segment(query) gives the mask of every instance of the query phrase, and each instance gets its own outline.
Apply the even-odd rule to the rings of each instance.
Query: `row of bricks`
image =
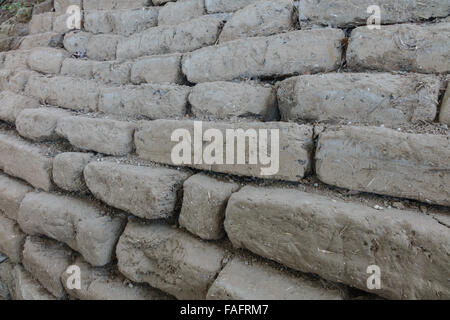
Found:
[[[171,226],[159,223],[146,225],[130,220],[125,231],[122,235],[123,227],[126,222],[122,214],[110,212],[108,216],[93,203],[72,197],[33,192],[30,186],[1,174],[0,179],[0,201],[6,215],[0,215],[0,251],[8,255],[12,263],[20,263],[57,299],[65,298],[66,292],[77,299],[99,299],[112,298],[153,299],[170,298],[157,290],[141,285],[131,287],[124,285],[123,278],[107,271],[111,267],[99,268],[112,261],[115,249],[119,263],[119,270],[132,281],[139,283],[147,283],[180,299],[253,299],[257,298],[274,299],[341,299],[345,297],[337,288],[325,289],[319,281],[300,276],[287,271],[280,271],[270,265],[241,254],[232,258],[233,253],[225,249],[221,245],[205,242]],[[147,255],[154,263],[155,269],[151,272],[133,270],[135,261],[140,255],[137,248],[129,247],[131,242],[137,241],[148,244]],[[66,287],[68,275],[64,271],[72,264],[81,267],[82,290],[70,289]],[[187,253],[180,256],[167,246],[168,242]],[[274,285],[270,290],[257,279],[262,277]],[[0,265],[0,282],[4,280]],[[43,235],[58,241],[37,237]],[[176,272],[167,273],[167,266]],[[81,253],[83,258],[79,257],[72,249]],[[151,239],[137,239],[151,235]],[[169,261],[170,267],[162,262]],[[147,274],[153,274],[153,277],[146,277]],[[172,277],[179,279],[174,283]],[[110,277],[107,287],[105,282]],[[106,290],[110,286],[113,291]],[[120,236],[119,244],[115,247]]]
[[[184,82],[181,66],[181,55],[176,54],[142,58],[129,62],[100,62],[69,58],[64,50],[48,48],[36,48],[29,51],[10,52],[4,55],[3,64],[6,71],[27,66],[34,71],[62,76],[44,77],[32,73],[24,88],[25,94],[38,99],[40,103],[53,105],[73,110],[96,111],[122,116],[145,117],[152,119],[163,119],[184,117],[188,110],[196,119],[229,119],[234,117],[259,119],[269,121],[278,120],[278,113],[283,121],[322,121],[337,123],[349,121],[392,126],[421,121],[433,121],[437,116],[440,90],[445,82],[435,75],[373,73],[334,73],[293,77],[276,83],[274,87],[249,81],[243,83],[222,81],[200,83],[192,88],[179,84]],[[440,122],[450,125],[450,111],[447,94],[440,109]],[[15,122],[15,116],[3,116],[3,120]],[[5,113],[13,114],[11,107],[5,106]],[[162,67],[169,71],[163,74]],[[28,107],[22,103],[20,109]]]
[[[315,273],[328,280],[346,284],[366,291],[367,266],[375,264],[382,270],[385,281],[377,294],[388,298],[403,299],[446,299],[450,293],[446,280],[446,269],[449,259],[445,249],[449,242],[449,233],[445,215],[427,216],[417,212],[391,209],[376,210],[361,204],[347,202],[290,188],[245,186],[241,189],[223,187],[223,180],[196,174],[185,181],[186,191],[179,223],[184,227],[186,216],[193,215],[190,222],[208,224],[211,220],[200,215],[211,213],[195,210],[204,205],[220,211],[226,234],[236,248],[245,248],[257,254],[302,272]],[[74,197],[22,191],[22,195],[12,193],[10,188],[3,188],[0,197],[3,202],[18,208],[17,219],[20,228],[28,235],[44,235],[65,243],[71,248],[80,252],[90,264],[100,266],[111,261],[115,249],[120,272],[134,282],[148,284],[180,299],[202,299],[207,296],[247,298],[256,296],[239,296],[239,290],[233,295],[235,282],[226,280],[237,276],[241,287],[245,289],[251,280],[240,275],[226,274],[222,282],[219,273],[230,254],[218,243],[205,242],[178,229],[160,222],[146,223],[130,218],[122,234],[125,221],[121,213],[102,214],[96,205]],[[9,220],[10,227],[4,222],[1,234],[6,240],[1,250],[20,260],[21,246],[25,237],[13,220]],[[111,181],[117,184],[120,180],[116,175],[118,167],[122,166],[126,177],[130,177],[130,169],[141,175],[144,167],[135,168],[110,162],[93,163],[97,170],[109,171]],[[276,290],[271,294],[294,298],[302,291],[283,292]],[[13,179],[3,176],[2,185],[22,184]],[[46,287],[55,289],[48,275],[43,275]],[[315,297],[324,297],[323,289],[316,289]],[[41,263],[54,266],[55,262],[42,259]],[[404,274],[415,274],[415,277],[405,279]],[[109,260],[95,260],[103,254]],[[59,273],[52,279],[59,284]],[[218,273],[219,284],[213,284]],[[40,268],[49,272],[56,268]],[[427,270],[419,275],[415,270]],[[254,272],[253,265],[247,272]],[[241,262],[238,268],[246,268]],[[166,273],[168,267],[174,272]],[[261,287],[261,294],[267,294]],[[73,225],[65,220],[78,223]],[[149,172],[156,169],[146,168]],[[208,205],[208,196],[212,200]]]
[[[86,31],[97,33],[115,33],[123,35],[129,35],[159,25],[172,25],[182,23],[202,16],[208,13],[229,13],[226,19],[228,21],[220,37],[221,42],[253,36],[265,36],[295,29],[298,21],[303,29],[318,26],[328,26],[344,28],[366,24],[370,15],[366,10],[372,3],[353,0],[350,4],[346,1],[329,1],[307,0],[294,2],[290,0],[274,1],[275,0],[239,1],[234,4],[234,8],[223,7],[219,10],[211,10],[212,4],[201,0],[185,0],[174,3],[168,3],[162,7],[148,7],[144,10],[135,8],[124,10],[113,9],[97,4],[96,9],[85,5],[84,20],[84,27]],[[425,7],[417,4],[413,5],[409,2],[400,3],[396,0],[394,5],[388,1],[380,5],[381,24],[390,24],[412,22],[419,22],[427,19],[444,18],[450,14],[450,6],[446,1],[437,0]],[[44,15],[35,15],[30,26],[30,33],[37,33],[51,30],[51,13]],[[72,1],[72,3],[82,7],[80,1]],[[62,14],[59,9],[56,14]],[[236,9],[240,10],[232,14]]]
[[[250,177],[299,182],[314,169],[319,179],[328,184],[354,190],[417,200],[434,204],[449,205],[448,165],[450,157],[449,135],[440,135],[405,133],[383,127],[358,127],[348,126],[333,128],[320,132],[319,127],[280,122],[242,122],[238,124],[227,122],[201,122],[202,156],[210,146],[202,135],[210,129],[218,130],[225,138],[227,130],[241,129],[247,137],[253,131],[258,132],[262,129],[279,132],[279,141],[267,141],[267,147],[279,156],[279,170],[268,176],[264,171],[275,164],[251,163],[249,158],[240,164],[232,164],[224,160],[214,158],[212,164],[207,161],[185,161],[174,164],[173,151],[179,143],[171,138],[176,130],[183,129],[195,139],[195,120],[159,120],[134,123],[101,118],[68,115],[62,110],[43,109],[23,110],[23,120],[18,121],[17,128],[20,133],[28,138],[45,137],[64,137],[75,147],[83,150],[122,156],[133,152],[135,148],[138,157],[145,160],[170,165],[181,165],[204,170]],[[38,145],[33,145],[11,133],[2,133],[0,142],[3,170],[20,177],[35,186],[49,191],[52,187],[51,174],[52,160],[43,154],[43,148]],[[246,156],[251,150],[252,146],[245,142],[243,146]],[[225,151],[228,143],[236,149],[236,141],[224,141]],[[318,135],[317,149],[312,141]],[[427,152],[415,152],[421,148]],[[186,156],[191,156],[192,148]]]

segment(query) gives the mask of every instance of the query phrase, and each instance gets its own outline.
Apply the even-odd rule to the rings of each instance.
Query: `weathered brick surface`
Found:
[[[95,34],[100,33],[113,33],[125,36],[128,36],[146,29],[157,26],[158,22],[158,16],[159,8],[148,8],[144,10],[124,10],[110,11],[101,9],[103,10],[86,11],[84,15],[84,29],[87,31]]]
[[[146,84],[138,86],[106,87],[101,89],[99,105],[99,110],[106,113],[129,116],[144,116],[153,119],[160,119],[181,117],[186,114],[187,101],[190,88],[186,86],[150,84]]]
[[[220,35],[220,42],[224,42],[242,38],[257,36],[267,36],[292,30],[295,22],[294,7],[294,2],[290,0],[265,0],[263,1],[258,1],[236,12],[226,23],[223,30]]]
[[[18,225],[15,221],[10,219],[4,215],[0,211],[0,252],[6,255],[12,262],[17,263],[21,263],[22,255],[23,245],[25,241],[25,235],[20,229]]]
[[[124,9],[137,9],[145,7],[151,5],[151,1],[147,0],[83,0],[83,6],[84,10],[101,10]]]
[[[165,300],[170,298],[169,296],[160,291],[145,284],[140,284],[132,283],[114,270],[110,270],[106,268],[96,268],[91,266],[82,259],[78,258],[73,265],[78,266],[82,275],[80,289],[69,289],[66,285],[70,274],[66,271],[72,271],[69,269],[61,274],[61,280],[67,292],[71,297],[82,300]]]
[[[32,34],[36,34],[48,32],[51,32],[53,27],[53,23],[54,13],[52,12],[46,12],[48,13],[37,14],[33,14],[33,15],[30,22],[29,23],[29,33]]]
[[[65,291],[60,279],[61,275],[71,263],[72,257],[72,251],[64,245],[54,240],[41,238],[34,236],[29,236],[26,240],[23,252],[23,266],[33,277],[39,281],[41,285],[57,298],[61,299],[65,297]]]
[[[0,69],[0,89],[13,92],[22,94],[25,87],[29,79],[33,75],[39,74],[31,70],[21,69],[17,70],[6,68],[4,69]]]
[[[231,12],[244,8],[246,6],[258,1],[259,0],[205,0],[205,6],[207,10],[208,13]]]
[[[14,295],[14,265],[12,262],[8,261],[3,261],[0,265],[0,300],[11,300],[13,295]]]
[[[308,280],[285,271],[284,272],[266,264],[256,261],[247,261],[250,260],[237,257],[228,262],[220,273],[216,280],[208,291],[207,299],[216,300],[338,300],[342,299],[340,292],[335,288],[324,288],[319,281]]]
[[[30,53],[30,50],[14,50],[5,53],[4,62],[4,68],[11,69],[20,69],[27,68],[27,60]]]
[[[308,75],[291,78],[280,83],[278,87],[278,103],[283,120],[306,121],[327,121],[331,122],[348,121],[365,122],[390,125],[397,125],[410,122],[425,121],[433,121],[436,116],[440,84],[439,77],[413,74],[403,75],[395,75],[384,73],[371,74],[357,73],[332,73],[323,75]]]
[[[205,46],[212,45],[217,41],[217,37],[222,23],[218,17],[210,16],[205,16],[176,25],[162,26],[155,27],[133,35],[120,41],[117,47],[117,59],[128,59],[135,58],[146,55],[154,55],[179,52],[188,52]]]
[[[97,65],[103,63],[108,63],[106,62],[101,62],[89,60],[73,58],[68,58],[63,61],[61,68],[61,75],[76,78],[80,78],[88,80],[93,79],[93,69],[94,65]]]
[[[24,92],[29,96],[39,99],[40,102],[68,109],[90,111],[96,111],[98,106],[99,93],[99,89],[96,82],[87,80],[60,76],[48,78],[41,76],[31,76],[28,81]]]
[[[208,289],[221,269],[225,253],[222,249],[211,243],[206,243],[170,226],[157,224],[145,225],[130,221],[121,237],[117,246],[117,253],[119,270],[126,276],[136,282],[144,282],[173,295],[178,299],[205,299]]]
[[[24,92],[26,85],[28,82],[31,76],[34,76],[39,74],[35,72],[30,70],[24,70],[26,69],[23,70],[13,71],[10,75],[8,84],[4,87],[8,90],[18,93],[22,94]]]
[[[110,12],[110,18],[112,22],[113,28],[113,32],[121,35],[128,36],[135,33],[140,32],[144,30],[157,25],[158,14],[160,9],[155,7],[150,7],[143,10],[144,9],[136,10],[114,11]]]
[[[195,86],[189,96],[189,100],[191,107],[191,111],[196,118],[210,118],[225,119],[233,117],[253,117],[268,120],[274,120],[277,111],[276,100],[276,92],[272,87],[253,84],[251,83],[238,83],[219,81],[215,82],[202,83]]]
[[[53,165],[53,180],[57,186],[65,190],[70,191],[77,192],[82,192],[87,190],[84,180],[83,173],[85,166],[89,163],[92,158],[93,154],[86,153],[66,152],[58,155],[54,158]]]
[[[109,84],[120,85],[130,83],[130,72],[132,63],[128,62],[108,61],[103,62],[70,58],[64,60],[61,69],[61,74],[72,77],[98,81],[102,83]]]
[[[388,0],[384,1],[350,0],[46,0],[37,6],[29,0],[34,17],[25,17],[25,9],[0,27],[0,299],[217,299],[339,299],[358,298],[435,299],[450,298],[447,269],[450,264],[448,227],[450,146],[448,132],[450,121],[449,91],[445,94],[450,69],[448,49],[450,3],[439,0]],[[72,262],[81,267],[81,290],[69,290],[67,268]],[[381,267],[381,290],[368,290],[369,264]],[[68,6],[81,6],[81,30],[70,30]],[[381,29],[369,29],[366,25],[373,4],[381,7]],[[241,248],[284,264],[280,265],[245,253]],[[371,292],[366,294],[347,286]]]
[[[442,102],[440,110],[439,119],[440,122],[449,126],[450,126],[450,84],[448,84],[447,87],[447,89]]]
[[[4,212],[5,216],[13,220],[17,220],[17,215],[20,204],[23,199],[27,193],[33,191],[32,187],[18,180],[0,173],[0,212]]]
[[[97,35],[92,35],[89,39],[86,50],[86,54],[89,59],[104,61],[109,60],[116,60],[116,50],[119,43],[123,39],[127,39],[117,35],[111,34],[99,34]]]
[[[184,76],[181,70],[181,54],[169,54],[167,55],[159,55],[146,57],[139,59],[132,65],[131,72],[131,82],[135,84],[148,83],[158,83],[162,84],[167,83],[182,84],[184,81]]]
[[[311,171],[312,127],[298,125],[293,123],[271,122],[266,123],[254,122],[244,122],[236,124],[225,122],[202,122],[203,133],[209,129],[218,129],[224,137],[223,143],[226,144],[226,129],[232,130],[241,129],[245,131],[252,130],[268,129],[267,136],[268,150],[271,150],[272,145],[276,148],[276,144],[271,143],[270,130],[276,130],[279,134],[279,170],[271,173],[271,164],[265,165],[259,162],[255,164],[250,164],[247,156],[243,164],[227,164],[225,151],[221,164],[194,163],[192,156],[190,162],[184,165],[200,169],[246,176],[293,181],[298,181]],[[188,120],[158,120],[154,121],[143,121],[137,130],[135,136],[136,153],[143,159],[166,164],[173,165],[172,157],[172,151],[179,142],[172,142],[171,138],[174,131],[180,129],[185,130],[194,139],[194,121]],[[202,142],[203,151],[208,147],[209,143]],[[246,156],[249,151],[249,144],[245,143]],[[191,147],[192,154],[195,148]]]
[[[102,209],[89,201],[67,196],[60,196],[42,192],[40,193],[29,193],[23,200],[19,210],[18,221],[23,231],[30,235],[44,235],[54,239],[65,243],[74,250],[80,252],[87,261],[95,266],[102,266],[108,264],[114,256],[114,249],[123,227],[125,221],[121,215],[110,216],[103,213]]]
[[[246,248],[253,252],[303,272],[316,273],[329,280],[345,283],[367,291],[367,266],[376,265],[380,267],[383,277],[381,288],[376,293],[387,298],[402,299],[447,299],[450,295],[450,288],[446,281],[449,261],[448,248],[450,234],[447,227],[439,223],[431,217],[417,212],[388,209],[380,211],[358,204],[346,203],[318,195],[310,194],[291,189],[245,187],[230,198],[226,214],[225,229],[234,246]]]
[[[129,122],[112,120],[107,119],[83,117],[83,116],[76,117],[72,116],[59,119],[57,125],[56,130],[57,134],[67,139],[72,145],[85,150],[95,151],[101,153],[120,156],[130,153],[133,149],[133,136],[135,128],[134,124]]]
[[[55,132],[58,120],[64,117],[70,116],[70,112],[63,109],[55,108],[38,108],[34,109],[26,109],[19,114],[16,120],[16,129],[21,136],[36,141],[55,140],[59,138]]]
[[[13,93],[15,92],[5,90],[0,92],[0,119],[7,122],[14,123],[18,115],[24,110],[28,108],[35,108],[39,107],[39,102],[36,100],[19,94]]]
[[[430,0],[425,3],[417,0],[392,0],[384,1],[362,0],[301,0],[299,4],[300,23],[302,27],[312,26],[316,25],[338,27],[342,28],[360,25],[366,25],[369,18],[374,12],[368,13],[367,11],[370,6],[375,5],[380,6],[381,24],[391,24],[415,21],[419,22],[423,20],[439,17],[444,17],[450,14],[450,5],[447,1],[435,0]]]
[[[312,73],[333,71],[339,67],[341,58],[341,41],[344,37],[342,30],[334,29],[318,29],[297,31],[266,37],[259,37],[247,39],[242,39],[230,42],[217,46],[206,47],[185,55],[183,59],[183,70],[189,81],[194,83],[220,80],[230,80],[238,78],[267,77],[290,75],[298,73]]]
[[[447,41],[450,33],[450,23],[437,23],[427,25],[405,24],[388,26],[384,26],[379,30],[370,30],[366,27],[361,27],[357,28],[352,31],[347,52],[347,63],[349,68],[353,70],[365,70],[392,71],[396,70],[426,73],[446,73],[450,72],[450,64],[448,54],[450,50],[450,43]]]
[[[239,184],[226,181],[222,181],[202,174],[198,174],[191,177],[184,182],[183,189],[183,202],[181,212],[179,219],[179,224],[190,232],[206,240],[216,240],[221,239],[224,235],[223,222],[225,215],[225,211],[228,200],[232,193],[238,190]]]
[[[198,17],[202,16],[205,12],[204,4],[204,0],[184,0],[175,2],[168,3],[160,10],[158,18],[158,25],[174,25],[191,20]]]
[[[53,48],[33,48],[28,57],[27,63],[30,69],[46,74],[57,74],[60,72],[62,63],[65,58],[70,55],[65,50]]]
[[[87,49],[89,41],[92,36],[92,34],[87,32],[81,31],[74,31],[76,32],[71,32],[66,34],[63,41],[64,47],[66,50],[73,54],[77,53],[82,53],[86,54]]]
[[[445,135],[417,134],[404,133],[385,128],[367,127],[343,127],[335,130],[328,130],[320,135],[315,159],[316,159],[315,167],[319,179],[328,184],[350,189],[417,200],[435,204],[450,205],[450,186],[448,182],[450,178],[449,164],[450,152],[450,137]]]
[[[44,47],[48,46],[54,42],[59,38],[60,34],[53,32],[48,32],[44,33],[36,34],[26,36],[22,38],[20,42],[19,49],[23,50],[24,49],[31,49],[35,47]]]
[[[52,187],[51,175],[52,163],[52,158],[46,155],[46,150],[39,146],[33,145],[14,135],[0,132],[0,168],[7,174],[25,180],[34,187],[49,191]]]
[[[111,206],[124,210],[142,218],[152,219],[167,218],[173,215],[177,205],[183,182],[189,177],[190,173],[173,169],[153,167],[136,166],[119,164],[112,162],[91,162],[86,167],[84,171],[84,175],[87,186],[95,196]],[[133,190],[133,192],[122,192],[125,190]]]
[[[56,298],[41,286],[39,282],[33,278],[33,276],[20,265],[16,265],[13,272],[14,276],[13,289],[13,294],[12,296],[14,300],[56,300]]]

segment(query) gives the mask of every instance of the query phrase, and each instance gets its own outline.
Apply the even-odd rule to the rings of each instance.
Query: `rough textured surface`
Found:
[[[159,11],[158,21],[158,25],[175,25],[202,16],[205,12],[204,4],[204,0],[181,0],[176,2],[168,3]]]
[[[333,200],[325,197],[289,189],[280,189],[245,187],[239,192],[232,195],[227,208],[225,226],[228,236],[236,247],[244,247],[253,252],[304,272],[316,273],[328,280],[347,283],[363,290],[368,290],[366,283],[368,277],[366,270],[369,265],[378,265],[382,271],[382,285],[376,294],[395,299],[448,299],[450,295],[450,288],[447,281],[448,275],[450,233],[447,228],[430,217],[417,212],[386,209],[381,211],[360,205]],[[421,274],[417,277],[404,276]]]
[[[86,49],[86,56],[90,59],[102,61],[115,60],[117,56],[116,55],[116,51],[118,47],[119,42],[125,38],[117,35],[109,34],[100,34],[98,35],[94,35],[89,38],[88,43]]]
[[[178,117],[184,116],[186,112],[187,100],[190,88],[185,86],[167,85],[149,84],[138,86],[126,86],[119,88],[105,88],[101,90],[101,94],[99,110],[108,113],[127,116],[144,116],[153,119],[160,119]]]
[[[0,301],[3,300],[10,300],[14,294],[14,264],[9,261],[4,261],[0,263]]]
[[[125,155],[129,153],[133,150],[133,136],[135,128],[134,124],[129,122],[104,119],[94,119],[86,117],[65,117],[58,121],[56,130],[57,134],[67,139],[72,145],[85,150],[94,151],[106,154],[115,155]]]
[[[220,35],[219,42],[224,42],[242,38],[246,38],[256,36],[267,36],[292,30],[295,22],[294,5],[293,1],[289,0],[266,0],[262,1],[258,1],[236,12],[227,22]]]
[[[110,262],[113,257],[113,253],[116,243],[121,232],[125,221],[121,215],[109,216],[104,214],[99,207],[90,202],[72,197],[54,195],[47,193],[29,193],[23,200],[19,210],[18,221],[23,231],[30,235],[37,235],[41,234],[65,243],[74,250],[80,252],[87,261],[95,266],[102,266]]]
[[[149,8],[138,10],[126,10],[108,11],[101,8],[102,10],[86,11],[84,17],[84,29],[89,32],[94,33],[113,33],[125,36],[131,35],[134,33],[139,32],[151,27],[156,27],[158,20],[158,14],[159,8]]]
[[[48,78],[40,76],[31,76],[28,81],[25,90],[26,95],[39,99],[40,102],[44,104],[48,104],[74,110],[95,111],[97,110],[99,94],[99,89],[95,82],[91,81],[67,77],[56,77]]]
[[[237,124],[222,122],[203,122],[202,126],[205,133],[210,128],[219,130],[224,138],[222,143],[226,144],[226,129],[254,130],[267,129],[267,137],[268,151],[273,145],[275,150],[277,143],[272,144],[272,139],[270,130],[274,130],[279,133],[279,171],[276,170],[276,161],[264,165],[261,161],[251,165],[248,156],[242,164],[226,164],[226,151],[220,164],[194,163],[194,147],[191,148],[192,156],[189,162],[184,165],[200,169],[246,176],[293,181],[298,181],[311,171],[311,163],[310,159],[312,147],[312,127],[288,123],[272,122],[268,123],[250,122],[244,122]],[[193,140],[194,134],[194,121],[186,120],[181,121],[169,120],[158,120],[149,122],[142,122],[135,135],[136,153],[143,159],[166,164],[173,165],[172,156],[173,147],[180,142],[172,142],[171,138],[174,131],[178,129],[184,130]],[[249,149],[249,144],[245,143],[245,154],[248,155]],[[208,143],[202,142],[202,150],[206,150]],[[238,144],[234,142],[234,148],[230,144],[229,149],[236,149]]]
[[[56,299],[132,299],[319,299],[323,298],[364,299],[449,299],[449,212],[450,114],[448,85],[450,5],[449,0],[298,0],[6,0],[6,4],[21,2],[25,7],[14,12],[0,9],[0,231],[0,249],[33,272],[13,271],[15,264],[0,251],[0,299]],[[66,270],[69,261],[81,266],[82,290],[72,290]],[[368,265],[381,266],[381,290],[369,289],[371,276]],[[23,260],[23,237],[28,233],[43,240],[28,242]],[[116,247],[128,219],[133,226],[122,237],[122,248]],[[71,261],[58,251],[74,253]],[[380,6],[380,27],[374,19]]]
[[[169,83],[182,84],[184,81],[184,76],[181,70],[181,54],[167,54],[169,55],[151,56],[142,58],[137,60],[133,65],[131,69],[131,82],[135,84],[148,83],[161,83],[159,84]]]
[[[359,25],[366,25],[369,18],[374,12],[368,13],[367,10],[371,5],[378,5],[381,10],[381,24],[390,24],[415,21],[427,20],[431,18],[444,17],[450,15],[450,5],[447,1],[437,0],[432,0],[425,2],[417,0],[390,0],[386,1],[360,0],[303,0],[299,2],[299,8],[300,22],[302,27],[318,25],[323,26],[341,27],[341,28]]]
[[[164,300],[169,299],[169,296],[156,289],[152,288],[145,284],[140,284],[132,283],[116,271],[109,268],[96,268],[92,267],[82,259],[78,258],[75,262],[74,265],[79,267],[82,275],[80,289],[70,289],[66,286],[70,275],[68,272],[70,269],[61,274],[61,280],[67,292],[71,297],[82,300]]]
[[[65,58],[69,56],[68,52],[64,50],[60,49],[50,48],[36,48],[31,50],[30,54],[28,57],[27,63],[30,69],[43,73],[52,74],[57,74],[60,72],[62,63]]]
[[[48,191],[52,188],[51,174],[52,164],[52,158],[46,156],[43,148],[39,146],[33,145],[13,135],[0,132],[0,168],[7,174],[23,179],[35,187]]]
[[[87,186],[85,184],[83,175],[83,171],[86,165],[89,163],[93,156],[92,154],[81,153],[71,152],[63,153],[58,155],[54,158],[53,165],[53,181],[61,188],[68,191],[77,192],[83,192],[87,190]]]
[[[6,255],[12,262],[17,263],[21,262],[23,246],[25,239],[25,234],[21,231],[19,227],[15,221],[8,218],[0,212],[0,252]]]
[[[259,0],[205,0],[205,6],[207,10],[208,13],[228,12],[232,12],[240,9],[257,1]]]
[[[63,299],[66,294],[64,289],[60,280],[61,275],[71,263],[72,257],[72,251],[66,247],[64,245],[53,240],[30,236],[25,242],[22,262],[25,269],[46,289],[58,299]]]
[[[373,74],[351,73],[334,73],[323,75],[307,75],[288,79],[280,83],[278,87],[278,103],[283,121],[327,121],[332,122],[351,121],[390,125],[397,125],[410,122],[425,121],[433,121],[436,117],[440,83],[439,77],[412,74],[406,75],[394,75],[383,73]]]
[[[225,257],[225,252],[213,244],[203,242],[170,226],[157,224],[145,225],[130,221],[121,237],[117,246],[117,253],[119,270],[126,276],[136,282],[144,282],[173,295],[178,299],[205,299],[209,287],[222,267],[222,261]]]
[[[147,0],[83,0],[83,8],[86,10],[101,10],[124,9],[139,9],[147,6],[151,4],[151,1]]]
[[[130,78],[131,62],[105,61],[98,61],[86,60],[69,58],[64,60],[61,69],[61,74],[72,77],[80,78],[88,80],[95,80],[105,84],[120,85],[130,83]]]
[[[84,171],[84,175],[86,183],[89,189],[95,196],[111,206],[124,210],[142,218],[152,219],[167,218],[173,215],[176,208],[179,194],[184,180],[188,178],[190,173],[173,169],[153,167],[136,166],[119,164],[112,162],[91,162],[86,167]],[[133,190],[133,193],[125,193],[124,190]]]
[[[87,32],[81,31],[76,31],[65,34],[63,42],[64,46],[64,47],[67,51],[73,54],[80,53],[84,52],[82,53],[86,54],[88,44],[92,34]]]
[[[23,199],[27,193],[33,190],[30,186],[20,181],[13,178],[0,173],[0,212],[2,212],[9,218],[13,220],[17,220],[17,215],[20,204]]]
[[[349,68],[353,70],[364,70],[391,71],[396,70],[426,73],[446,73],[450,72],[450,67],[449,58],[450,44],[447,40],[450,33],[450,23],[438,23],[429,25],[421,25],[405,24],[388,26],[384,26],[379,30],[370,30],[366,27],[360,27],[353,30],[351,35],[347,52],[347,63]]]
[[[4,90],[0,92],[0,106],[1,104],[0,113],[0,119],[7,122],[14,123],[18,115],[24,110],[30,108],[35,108],[39,107],[39,103],[37,100],[17,94],[13,92]]]
[[[449,206],[450,202],[450,186],[448,182],[450,178],[449,164],[450,152],[450,137],[427,134],[408,134],[389,129],[370,127],[366,128],[350,127],[343,127],[335,130],[328,130],[320,135],[316,155],[316,171],[319,179],[326,183],[344,188],[400,197]]]
[[[450,83],[447,87],[447,89],[442,102],[440,110],[439,121],[444,124],[448,124],[446,125],[450,126]]]
[[[21,265],[16,265],[14,268],[13,298],[16,300],[56,300],[56,298],[52,295],[39,284],[39,282],[34,279],[31,274],[26,271]]]
[[[185,228],[190,232],[206,240],[216,240],[220,239],[225,235],[223,227],[223,222],[225,215],[225,211],[228,200],[232,193],[238,190],[239,186],[238,184],[219,180],[202,174],[198,174],[191,177],[184,182],[183,189],[183,201],[181,213],[179,219],[179,223],[181,227]]]
[[[26,109],[19,114],[16,120],[16,129],[21,136],[31,140],[38,141],[55,140],[59,138],[56,133],[57,121],[64,117],[70,116],[70,112],[62,109],[54,108],[37,108],[35,109]]]
[[[195,19],[176,25],[160,26],[148,29],[140,33],[137,33],[127,38],[120,41],[117,47],[117,59],[130,59],[145,55],[156,55],[160,54],[191,51],[215,43],[222,23],[219,18],[211,16],[206,16]]]
[[[312,73],[333,71],[339,67],[341,56],[340,46],[344,35],[342,31],[337,29],[296,31],[267,37],[259,37],[234,41],[217,46],[203,48],[187,54],[183,58],[183,70],[189,81],[194,83],[221,80],[230,80],[238,78],[267,77],[272,77],[302,73]]]
[[[207,118],[211,117],[219,119],[225,119],[233,117],[252,117],[270,120],[274,120],[276,113],[276,92],[269,86],[263,86],[250,83],[236,83],[219,81],[219,82],[202,83],[195,86],[189,96],[189,102],[191,106],[191,112],[198,118]]]
[[[229,262],[220,273],[216,280],[208,291],[207,299],[216,300],[339,300],[343,298],[337,289],[332,290],[326,289],[317,281],[306,280],[289,272],[283,272],[271,266],[255,261],[250,262],[246,259],[236,257]]]

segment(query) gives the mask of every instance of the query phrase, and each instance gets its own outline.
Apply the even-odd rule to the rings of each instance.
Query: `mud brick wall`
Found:
[[[409,299],[450,299],[450,88],[448,83],[450,68],[450,5],[449,1],[371,0],[47,0],[33,7],[31,20],[13,29],[4,23],[0,29],[0,184],[0,299],[345,299],[366,298]],[[176,143],[170,137],[180,127],[192,133],[200,120],[204,130],[213,129],[224,134],[230,128],[279,130],[279,169],[274,175],[262,175],[262,164],[175,164],[171,156]],[[368,6],[377,5],[381,8],[381,28],[367,28]],[[72,13],[66,10],[73,5],[80,7],[81,29],[72,29],[66,24]],[[381,273],[381,288],[368,287],[368,267],[376,265]],[[69,286],[70,271],[76,265],[80,270],[80,289]]]

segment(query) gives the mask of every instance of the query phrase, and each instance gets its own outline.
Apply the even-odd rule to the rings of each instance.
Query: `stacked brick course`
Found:
[[[48,0],[36,5],[26,33],[1,35],[0,44],[9,44],[0,54],[0,252],[9,259],[0,263],[0,299],[351,299],[368,293],[389,299],[450,299],[450,131],[450,88],[448,83],[450,68],[450,2],[443,0],[431,0],[424,8],[421,1],[292,0]],[[175,145],[172,133],[182,128],[194,137],[200,120],[203,131],[214,130],[226,136],[227,129],[279,130],[279,172],[265,176],[263,164],[174,163],[172,155]],[[381,3],[381,28],[367,28],[368,6]],[[374,265],[381,269],[381,289],[367,287],[367,267]],[[74,4],[80,8],[81,30],[71,29],[66,23],[72,13],[66,10]],[[70,270],[74,265],[81,269],[81,289],[69,286]],[[200,152],[208,147],[207,141],[200,140]],[[254,152],[247,144],[245,154]]]

